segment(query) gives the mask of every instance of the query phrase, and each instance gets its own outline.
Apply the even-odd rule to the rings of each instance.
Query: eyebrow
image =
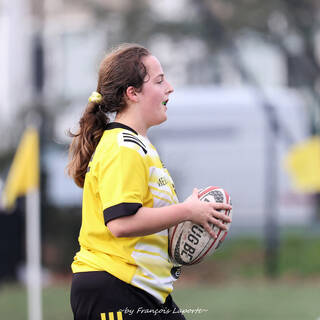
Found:
[[[164,74],[160,74],[155,77],[155,78],[162,77],[164,77]]]

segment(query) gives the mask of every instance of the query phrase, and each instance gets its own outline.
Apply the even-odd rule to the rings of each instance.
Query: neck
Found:
[[[127,113],[117,113],[116,118],[115,116],[115,121],[123,124],[133,129],[141,135],[144,136],[148,135],[147,134],[147,129],[148,129],[143,123],[138,116],[133,117],[133,116]]]

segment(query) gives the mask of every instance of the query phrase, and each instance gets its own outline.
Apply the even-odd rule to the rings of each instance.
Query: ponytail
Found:
[[[67,172],[74,180],[77,185],[82,188],[84,184],[85,176],[89,162],[100,140],[107,125],[110,121],[108,114],[120,112],[126,108],[126,101],[125,97],[128,86],[133,86],[137,90],[141,90],[147,73],[146,68],[141,59],[151,54],[146,48],[136,44],[123,44],[104,58],[100,65],[97,89],[89,98],[89,102],[82,117],[79,122],[80,126],[78,132],[74,134],[69,131],[69,136],[73,138],[69,151],[70,161],[67,167]]]
[[[68,132],[69,136],[73,138],[69,150],[70,161],[67,167],[68,175],[72,177],[76,184],[81,188],[83,188],[85,176],[89,162],[102,136],[108,122],[110,121],[106,114],[101,110],[101,106],[94,102],[89,102],[79,123],[80,127],[77,133]]]

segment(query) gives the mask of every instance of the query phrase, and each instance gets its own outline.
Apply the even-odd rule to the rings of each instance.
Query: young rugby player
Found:
[[[81,119],[79,131],[75,134],[71,134],[73,138],[70,148],[70,162],[68,166],[68,173],[83,190],[82,223],[79,238],[80,250],[75,256],[72,265],[73,277],[71,291],[71,306],[76,320],[121,319],[185,319],[173,301],[170,294],[179,273],[178,266],[174,266],[168,256],[168,228],[181,222],[189,220],[202,225],[214,237],[216,236],[208,224],[212,223],[223,229],[226,227],[218,219],[229,222],[229,218],[216,210],[231,208],[227,205],[199,201],[197,188],[185,202],[179,204],[175,191],[173,181],[160,159],[156,150],[147,137],[148,129],[165,121],[168,99],[173,89],[165,77],[160,63],[146,48],[131,43],[121,46],[105,57],[100,66],[97,90],[92,95]],[[115,122],[110,122],[109,115],[115,112]]]

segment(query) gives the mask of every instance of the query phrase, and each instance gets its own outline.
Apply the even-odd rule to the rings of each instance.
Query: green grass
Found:
[[[17,284],[8,284],[0,286],[0,320],[28,320],[27,307],[27,295],[25,287]],[[72,319],[72,315],[69,303],[69,289],[67,285],[61,285],[59,286],[52,286],[44,289],[42,293],[43,305],[43,320],[55,320]]]
[[[185,311],[194,312],[198,309],[203,309],[197,314],[185,313],[187,320],[211,320],[215,319],[224,320],[320,320],[320,240],[319,233],[310,234],[306,232],[292,232],[281,235],[278,265],[278,277],[271,281],[267,281],[264,275],[264,253],[262,240],[254,237],[244,237],[227,239],[221,248],[214,255],[198,265],[184,268],[181,279],[177,283],[173,296],[180,308]],[[0,284],[0,320],[27,320],[26,289],[18,284]],[[49,286],[43,290],[43,320],[73,319],[69,303],[69,284]]]
[[[186,314],[187,319],[207,320],[212,319],[235,320],[298,320],[317,320],[320,316],[320,292],[319,294],[320,285],[304,285],[298,284],[292,285],[280,283],[234,283],[232,284],[206,287],[186,288],[183,290],[177,290],[173,295],[176,302],[182,310],[195,309],[207,309],[200,314]]]
[[[290,235],[285,238],[280,248],[279,257],[279,270],[281,274],[288,273],[293,273],[302,276],[310,276],[314,275],[319,274],[320,270],[320,237],[311,236],[309,237],[302,237],[298,235]]]
[[[176,288],[173,294],[174,299],[188,320],[211,320],[216,319],[231,320],[317,320],[320,316],[320,284],[311,282],[307,283],[298,283],[292,284],[281,282],[250,281],[246,282],[219,283],[219,285],[201,286],[185,286]],[[69,289],[67,285],[61,286],[46,287],[43,292],[43,310],[44,314],[43,319],[48,320],[53,320],[72,319],[72,316],[69,304]],[[0,319],[27,320],[26,303],[26,292],[24,288],[20,286],[7,284],[0,289]],[[196,315],[189,312],[198,312]]]
[[[228,277],[231,275],[237,275],[237,277],[251,278],[256,276],[260,277],[264,275],[265,269],[264,265],[265,261],[265,252],[263,239],[252,237],[241,237],[239,238],[227,239],[221,248],[213,255],[207,261],[213,265],[215,269],[215,274],[219,270]],[[320,233],[306,235],[299,232],[289,232],[281,234],[279,243],[277,268],[279,277],[289,275],[300,277],[306,277],[315,276],[320,274]]]

